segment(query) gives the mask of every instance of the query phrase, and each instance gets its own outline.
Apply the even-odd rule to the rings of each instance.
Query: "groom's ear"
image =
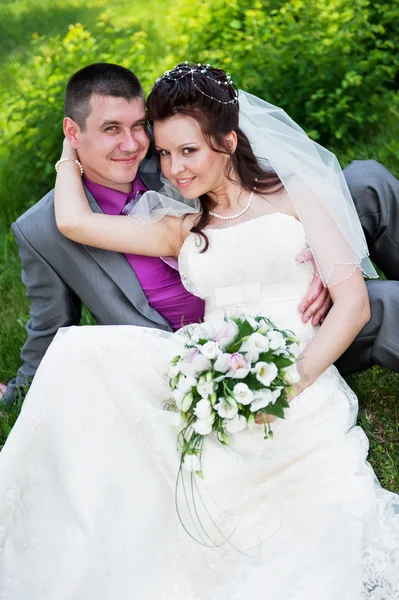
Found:
[[[64,134],[67,139],[74,149],[79,149],[79,137],[80,129],[78,124],[74,120],[69,117],[65,117],[63,123],[63,128]]]

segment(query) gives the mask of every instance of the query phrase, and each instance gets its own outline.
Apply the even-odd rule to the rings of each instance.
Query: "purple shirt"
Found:
[[[204,316],[204,304],[203,300],[189,293],[182,284],[179,273],[176,268],[172,268],[175,261],[167,259],[170,264],[157,257],[151,257],[132,254],[125,254],[127,260],[134,271],[151,306],[159,312],[170,324],[173,330],[177,330],[183,325],[199,321]],[[104,213],[111,215],[119,215],[127,202],[133,199],[137,192],[143,192],[148,189],[137,175],[132,186],[132,192],[129,194],[100,185],[91,181],[84,177],[85,184],[98,203]]]

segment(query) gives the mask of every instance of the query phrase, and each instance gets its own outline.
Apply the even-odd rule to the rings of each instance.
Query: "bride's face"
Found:
[[[224,172],[225,165],[228,158],[226,154],[212,150],[207,143],[204,137],[199,124],[195,119],[189,116],[175,115],[167,120],[154,123],[154,136],[156,148],[160,156],[161,167],[164,175],[179,188],[183,196],[188,199],[192,199],[209,192],[216,192],[223,189],[227,181]]]

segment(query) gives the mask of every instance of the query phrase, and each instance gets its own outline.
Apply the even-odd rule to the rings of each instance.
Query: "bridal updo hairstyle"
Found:
[[[208,146],[214,151],[223,153],[229,156],[226,166],[225,177],[231,181],[240,183],[243,189],[250,191],[256,189],[257,193],[267,195],[274,193],[283,186],[275,172],[262,169],[255,156],[247,137],[239,127],[238,90],[224,70],[205,65],[184,62],[178,65],[172,70],[167,72],[156,81],[147,100],[147,107],[149,122],[164,121],[175,115],[183,115],[192,117],[198,122]],[[200,197],[203,212],[191,230],[199,234],[205,241],[204,251],[208,248],[209,242],[203,230],[210,221],[209,211],[215,207],[216,202],[206,194]],[[233,153],[225,138],[233,130],[237,135],[237,147]]]

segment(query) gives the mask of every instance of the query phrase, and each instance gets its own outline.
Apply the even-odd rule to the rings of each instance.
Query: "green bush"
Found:
[[[138,74],[144,85],[148,86],[155,79],[154,63],[151,59],[152,48],[149,43],[147,33],[143,32],[135,20],[121,29],[113,27],[106,19],[98,23],[90,34],[79,24],[71,26],[65,37],[56,36],[48,40],[38,37],[32,42],[31,57],[27,66],[19,76],[19,95],[14,94],[9,98],[3,98],[0,106],[0,131],[4,142],[0,151],[0,209],[3,219],[9,222],[30,205],[35,203],[54,184],[54,163],[59,157],[62,139],[63,101],[66,83],[70,76],[81,67],[94,62],[115,62],[132,69]]]
[[[197,5],[194,12],[191,0],[178,0],[178,7],[168,21],[176,35],[169,49],[172,56],[216,65],[229,70],[238,86],[283,107],[315,138],[328,145],[336,145],[337,140],[356,142],[359,135],[373,128],[399,101],[395,79],[399,72],[399,51],[398,46],[399,12],[392,2],[372,3],[367,0],[317,0],[310,2],[299,0],[208,0]]]
[[[163,39],[147,25],[144,33],[138,20],[125,22],[122,29],[114,27],[105,17],[89,32],[80,25],[71,26],[64,37],[40,38],[33,40],[27,65],[9,74],[10,80],[18,79],[19,94],[0,97],[0,132],[3,142],[0,152],[0,212],[7,223],[43,195],[53,182],[53,167],[61,148],[63,95],[67,80],[74,71],[91,62],[104,61],[116,62],[131,68],[138,74],[146,88],[164,68],[186,59],[216,64],[230,70],[238,85],[283,107],[316,139],[351,158],[361,138],[368,143],[388,114],[398,130],[399,101],[395,78],[398,74],[399,54],[397,40],[399,25],[398,11],[386,2],[372,5],[366,0],[317,0],[311,3],[300,0],[206,0],[193,7],[192,0],[177,0],[162,29]],[[395,160],[399,149],[398,135],[392,135],[390,123],[382,138],[383,153],[375,156],[389,163]]]

